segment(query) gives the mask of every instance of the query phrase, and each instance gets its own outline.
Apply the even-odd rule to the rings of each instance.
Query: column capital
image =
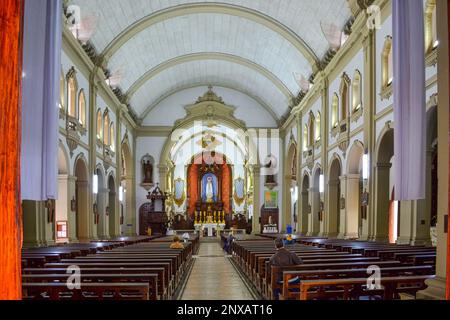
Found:
[[[375,167],[378,169],[390,169],[392,166],[392,164],[390,163],[376,163]]]

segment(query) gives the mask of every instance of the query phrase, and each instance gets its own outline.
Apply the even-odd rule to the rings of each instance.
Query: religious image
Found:
[[[217,183],[217,177],[213,174],[205,174],[202,179],[202,198],[203,202],[210,203],[217,201],[217,192],[218,188]]]

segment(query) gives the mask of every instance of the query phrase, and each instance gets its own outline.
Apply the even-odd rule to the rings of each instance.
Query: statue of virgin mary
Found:
[[[203,202],[211,203],[216,201],[217,195],[217,181],[215,176],[211,174],[208,174],[203,177],[202,182],[202,198]]]

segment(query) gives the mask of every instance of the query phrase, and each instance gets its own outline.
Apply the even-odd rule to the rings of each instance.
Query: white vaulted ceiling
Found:
[[[190,85],[221,85],[236,89],[258,98],[264,102],[278,119],[288,110],[289,99],[298,94],[299,88],[293,76],[294,72],[309,77],[314,69],[314,64],[321,60],[330,46],[321,31],[321,23],[334,24],[341,29],[352,15],[346,0],[223,0],[219,2],[210,0],[72,0],[68,3],[80,6],[82,18],[97,16],[95,30],[90,41],[99,55],[106,57],[108,69],[113,73],[119,70],[124,74],[119,86],[130,99],[130,104],[138,116],[142,117],[163,98]]]

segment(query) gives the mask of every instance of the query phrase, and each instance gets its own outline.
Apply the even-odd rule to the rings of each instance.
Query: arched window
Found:
[[[97,139],[102,140],[103,138],[103,129],[102,114],[100,109],[98,109],[97,114]]]
[[[427,54],[432,52],[438,45],[437,35],[436,18],[436,0],[427,0],[425,7],[425,51]]]
[[[392,38],[391,36],[387,36],[385,40],[384,46],[382,54],[382,69],[381,73],[382,77],[382,88],[386,88],[391,85],[391,84],[393,80],[393,61],[392,42]]]
[[[332,128],[336,128],[338,126],[339,120],[338,112],[339,108],[339,98],[337,94],[335,92],[332,99],[332,108],[331,120]]]
[[[62,70],[61,68],[60,83],[60,95],[59,108],[63,110],[64,110],[65,100],[65,82],[64,75]]]
[[[308,129],[309,127],[308,138],[308,143],[309,147],[312,147],[314,144],[315,129],[314,128],[315,121],[313,113],[311,112],[309,116]]]
[[[362,94],[361,93],[362,89],[362,85],[361,81],[362,81],[360,72],[356,69],[354,76],[352,84],[352,112],[358,111],[361,108],[362,104],[362,97],[361,99]]]
[[[318,113],[315,120],[315,142],[317,142],[321,140],[321,114],[319,111]]]
[[[78,110],[78,119],[80,124],[84,127],[86,127],[86,102],[85,97],[84,90],[81,90],[79,94],[79,98],[78,103],[79,103]]]
[[[103,124],[103,136],[104,140],[103,141],[106,146],[110,146],[110,129],[109,127],[110,123],[110,119],[109,115],[108,110],[106,110],[104,115]]]
[[[110,134],[109,132],[110,140],[110,146],[111,150],[115,151],[115,131],[114,124],[115,123],[111,122],[110,127]]]
[[[348,108],[349,102],[349,88],[350,80],[347,74],[345,72],[342,76],[341,81],[340,91],[341,101],[341,121],[346,120],[348,115],[348,111],[350,109]]]
[[[71,75],[68,79],[68,115],[74,118],[77,118],[76,105],[76,98],[77,88],[75,79],[73,75]]]
[[[308,126],[305,124],[303,132],[303,151],[307,151],[308,149]]]

